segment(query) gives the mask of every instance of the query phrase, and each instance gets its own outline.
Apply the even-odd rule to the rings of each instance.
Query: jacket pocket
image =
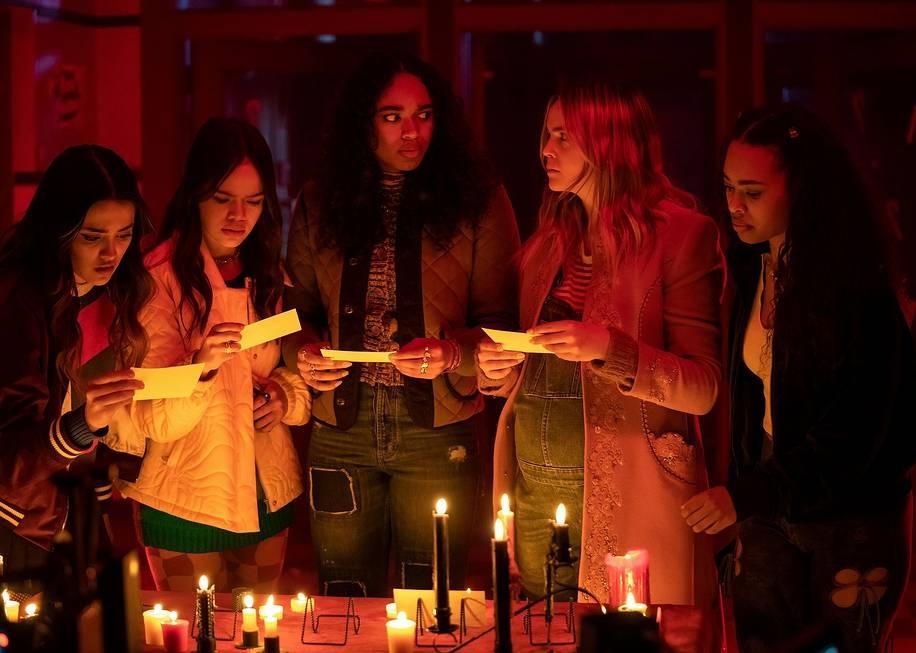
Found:
[[[696,446],[688,444],[684,436],[677,432],[669,431],[658,434],[649,431],[646,435],[650,449],[657,462],[667,474],[689,485],[696,485]]]

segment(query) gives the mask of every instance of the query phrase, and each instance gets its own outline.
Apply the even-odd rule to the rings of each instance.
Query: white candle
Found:
[[[387,631],[388,649],[389,653],[413,653],[414,649],[415,633],[416,623],[412,620],[406,619],[406,612],[400,612],[396,618],[387,622],[386,627]]]
[[[155,604],[153,608],[142,613],[144,625],[145,643],[151,646],[163,646],[162,623],[171,620],[171,613],[163,609],[162,604]]]
[[[242,628],[243,632],[250,632],[258,630],[256,612],[253,606],[254,601],[252,595],[245,595],[244,600],[244,607],[242,611],[243,621]]]
[[[304,613],[306,609],[307,597],[305,594],[300,592],[297,596],[291,599],[291,612],[296,613]]]
[[[396,619],[398,615],[396,603],[393,602],[386,604],[386,616],[388,620]]]
[[[264,634],[265,638],[278,638],[278,627],[277,620],[274,616],[268,615],[264,617],[264,622],[265,632]]]
[[[638,612],[645,616],[648,606],[644,603],[640,603],[636,601],[632,592],[628,592],[625,603],[618,608],[618,612]]]
[[[2,593],[2,598],[6,617],[9,622],[13,623],[19,621],[19,609],[20,605],[18,601],[15,601],[10,598],[8,591],[4,589]]]
[[[514,536],[514,512],[510,510],[509,498],[508,494],[503,494],[501,497],[501,508],[497,514],[498,519],[503,523],[504,530],[507,540],[511,541]]]
[[[264,620],[268,616],[272,616],[277,620],[281,620],[283,617],[283,606],[281,605],[275,604],[273,595],[269,595],[267,601],[264,605],[260,606],[258,612],[261,619]]]

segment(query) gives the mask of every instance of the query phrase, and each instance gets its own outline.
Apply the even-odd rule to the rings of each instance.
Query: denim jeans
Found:
[[[318,558],[320,591],[325,594],[379,596],[391,595],[387,582],[390,550],[393,544],[397,574],[396,586],[421,589],[432,588],[433,511],[438,498],[445,497],[448,506],[450,546],[450,583],[453,588],[464,587],[469,545],[476,511],[480,465],[476,441],[470,422],[462,422],[431,430],[415,426],[408,414],[402,388],[361,384],[357,423],[347,432],[316,423],[309,447],[310,524]]]
[[[515,436],[516,456],[519,469],[515,489],[517,506],[515,520],[516,535],[515,552],[523,587],[529,598],[540,598],[545,592],[546,556],[550,548],[552,533],[550,523],[560,502],[565,504],[573,555],[578,557],[581,545],[581,532],[584,477],[584,429],[580,364],[563,360],[551,354],[535,354],[529,356],[524,379],[515,400]],[[542,308],[540,322],[546,322],[579,318],[578,314],[562,302],[549,297]],[[577,586],[578,566],[577,560],[573,566],[560,568],[557,575],[558,582],[570,586]],[[558,598],[567,598],[575,594],[568,593]]]
[[[741,650],[750,653],[769,651],[806,630],[826,631],[829,642],[845,653],[883,652],[882,639],[886,637],[909,576],[912,500],[908,498],[903,507],[876,507],[875,514],[861,517],[848,517],[809,523],[790,523],[783,519],[750,518],[740,523],[738,533],[740,548],[735,567],[734,588],[735,621]]]

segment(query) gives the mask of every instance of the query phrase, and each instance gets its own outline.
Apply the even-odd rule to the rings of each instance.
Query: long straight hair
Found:
[[[269,147],[257,128],[241,120],[229,118],[211,118],[199,129],[190,148],[183,175],[175,194],[169,203],[157,242],[175,239],[172,263],[182,294],[179,304],[179,314],[186,305],[191,311],[191,323],[181,325],[186,330],[185,337],[206,327],[213,301],[212,289],[206,276],[201,252],[202,232],[199,204],[212,196],[227,177],[245,160],[249,160],[259,175],[264,195],[264,203],[258,222],[241,246],[240,257],[244,270],[253,277],[252,302],[258,315],[263,318],[274,314],[283,289],[283,276],[281,262],[282,215],[276,191],[274,164]]]
[[[105,287],[116,311],[107,336],[121,367],[141,364],[148,345],[146,334],[138,319],[140,309],[152,295],[152,280],[143,264],[140,241],[152,228],[146,206],[140,194],[135,176],[123,159],[112,150],[96,145],[81,145],[69,148],[54,159],[42,177],[22,220],[6,235],[0,248],[0,268],[6,273],[16,273],[31,279],[44,291],[50,320],[51,337],[58,352],[55,364],[61,382],[81,383],[78,371],[82,335],[78,320],[79,305],[71,255],[72,243],[77,236],[91,207],[102,200],[130,201],[134,209],[133,234],[125,254]]]
[[[543,150],[549,136],[546,120],[547,113],[557,102],[562,107],[566,131],[582,150],[587,162],[572,188],[591,178],[599,218],[588,235],[597,251],[603,251],[613,268],[637,253],[654,235],[656,225],[666,214],[663,204],[667,202],[694,209],[697,203],[691,195],[675,187],[664,173],[660,139],[652,110],[642,94],[630,89],[613,87],[596,80],[566,82],[547,105],[540,141],[541,163],[546,168]],[[547,187],[544,191],[538,217],[538,227],[526,244],[521,258],[523,269],[546,247],[551,256],[565,256],[570,246],[584,236],[587,219],[582,202],[571,190],[554,191]]]

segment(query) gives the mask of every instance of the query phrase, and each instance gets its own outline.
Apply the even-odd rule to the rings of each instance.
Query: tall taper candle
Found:
[[[553,523],[553,527],[554,531],[553,535],[557,561],[561,563],[571,563],[571,558],[569,532],[569,526],[566,522],[567,512],[565,505],[561,502],[556,509],[556,519]]]
[[[197,592],[198,622],[197,653],[215,653],[216,649],[216,644],[214,636],[213,618],[212,609],[213,590],[209,585],[209,581],[207,576],[201,576],[199,580],[199,588]]]
[[[509,559],[508,545],[503,520],[497,519],[494,524],[494,538],[492,542],[493,592],[493,605],[495,629],[495,635],[494,652],[499,653],[511,653],[512,649],[511,634],[511,605]]]
[[[449,596],[449,548],[447,504],[443,497],[436,502],[436,508],[433,515],[434,519],[433,584],[436,600],[435,615],[436,623],[435,632],[451,632]]]

